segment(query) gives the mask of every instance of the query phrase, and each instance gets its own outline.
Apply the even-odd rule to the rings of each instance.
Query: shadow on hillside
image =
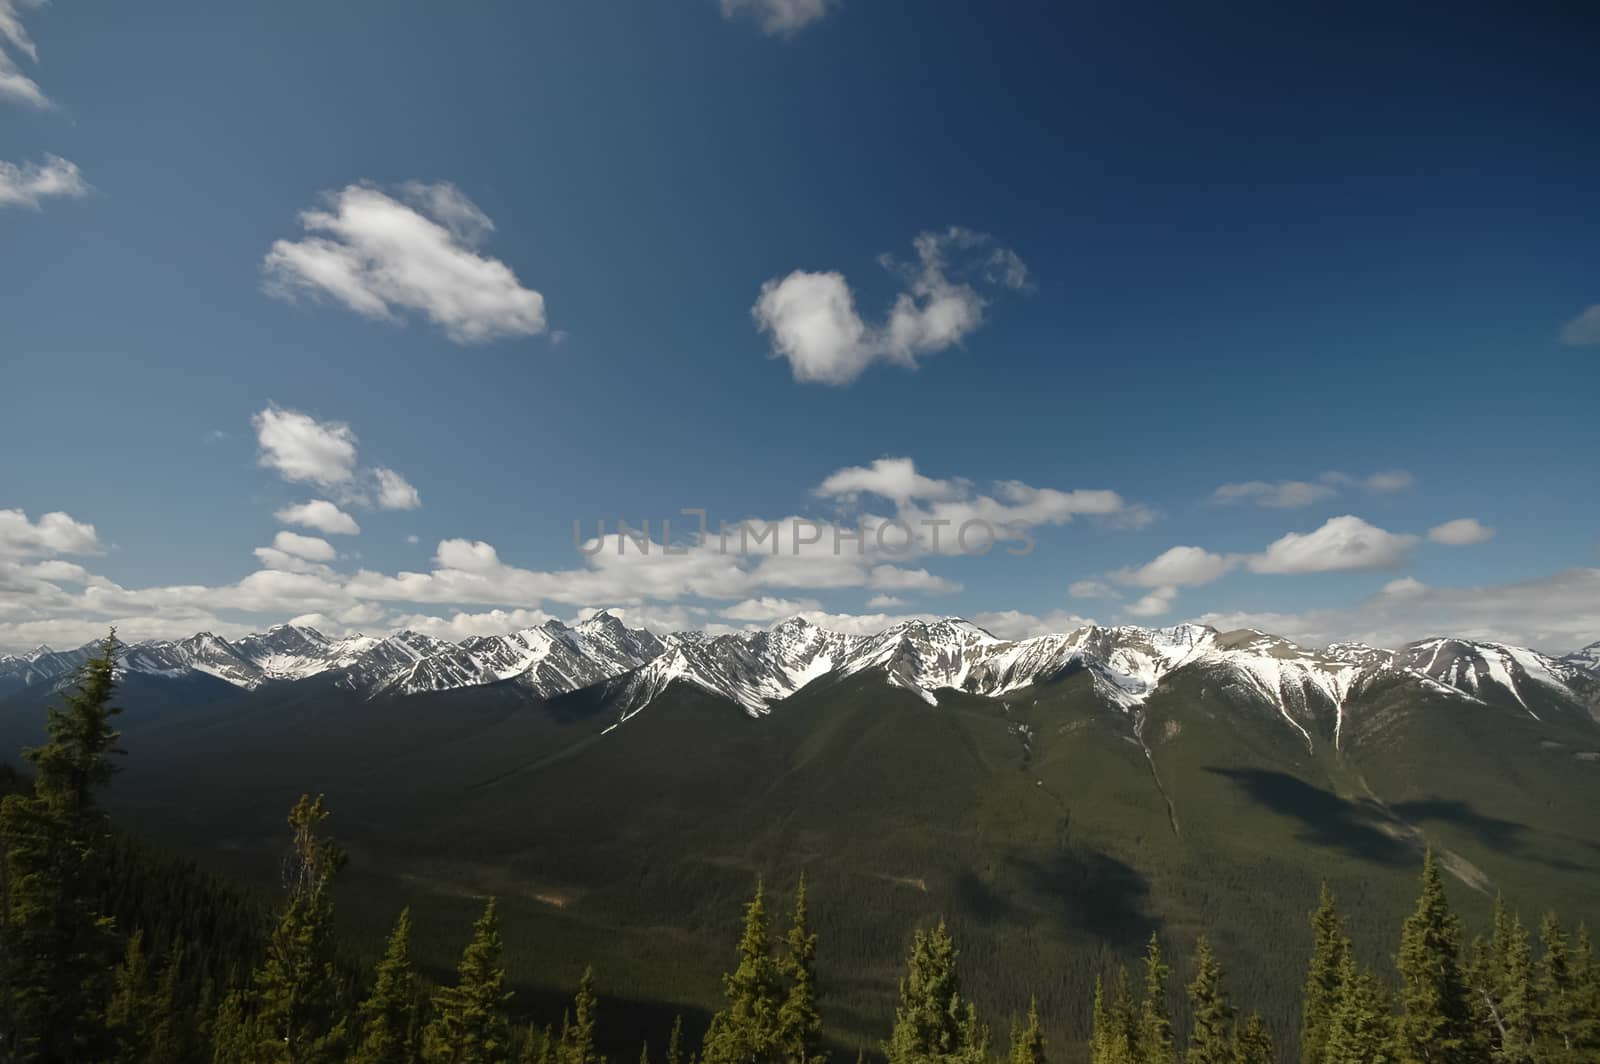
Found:
[[[1016,859],[1015,863],[1031,889],[1049,898],[1054,904],[1044,912],[1065,930],[1095,936],[1116,947],[1135,947],[1145,942],[1152,932],[1159,930],[1160,922],[1145,913],[1149,889],[1148,880],[1129,865],[1098,851],[1075,850],[1048,857]]]
[[[1483,845],[1502,853],[1515,853],[1521,849],[1524,835],[1528,829],[1526,825],[1518,822],[1495,818],[1476,812],[1470,804],[1459,800],[1432,798],[1401,803],[1391,806],[1393,813],[1408,821],[1444,821],[1471,832]]]
[[[1352,802],[1284,773],[1266,770],[1207,767],[1207,771],[1233,781],[1254,801],[1278,814],[1299,820],[1306,830],[1297,837],[1302,841],[1340,850],[1356,857],[1391,866],[1403,866],[1415,861],[1415,847],[1400,834],[1402,827],[1377,803],[1368,801]]]

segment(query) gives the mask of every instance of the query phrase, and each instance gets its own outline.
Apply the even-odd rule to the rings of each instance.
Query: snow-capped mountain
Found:
[[[444,691],[510,680],[543,699],[604,684],[620,721],[642,710],[676,683],[693,686],[760,716],[810,684],[871,672],[937,706],[941,690],[994,697],[1084,671],[1107,705],[1133,715],[1177,672],[1191,672],[1269,708],[1313,746],[1315,733],[1340,739],[1348,705],[1374,680],[1400,677],[1425,689],[1538,716],[1552,704],[1600,711],[1600,677],[1586,666],[1600,654],[1600,643],[1562,659],[1499,643],[1450,638],[1428,639],[1394,651],[1351,642],[1313,650],[1250,628],[1225,633],[1195,623],[1159,628],[1093,626],[1009,641],[961,619],[904,622],[872,635],[837,633],[795,617],[766,630],[711,636],[692,631],[660,637],[603,612],[571,627],[555,620],[505,635],[472,637],[455,642],[411,631],[380,637],[331,638],[308,627],[286,625],[232,641],[204,632],[183,640],[142,642],[125,648],[121,667],[130,672],[169,678],[201,673],[246,689],[319,677],[369,697]],[[93,648],[61,652],[42,647],[29,655],[0,658],[0,691],[65,681]]]
[[[1597,641],[1579,650],[1564,656],[1560,659],[1562,663],[1569,666],[1600,677],[1600,641]]]

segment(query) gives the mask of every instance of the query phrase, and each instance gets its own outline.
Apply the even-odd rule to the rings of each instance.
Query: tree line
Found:
[[[114,727],[117,643],[113,632],[48,714],[46,743],[24,753],[33,770],[31,786],[14,783],[0,805],[0,1060],[31,1064],[609,1064],[597,1047],[600,1004],[587,970],[558,1025],[515,1023],[495,902],[487,902],[448,985],[429,987],[412,961],[410,910],[401,912],[372,972],[361,973],[342,952],[334,930],[333,885],[347,858],[323,828],[329,813],[322,799],[303,795],[290,812],[282,894],[263,935],[253,935],[250,903],[197,871],[148,859],[118,836],[97,797],[116,772],[119,736]],[[1138,993],[1125,967],[1095,982],[1088,1064],[1272,1064],[1296,1055],[1303,1064],[1591,1064],[1600,1060],[1600,966],[1585,928],[1569,933],[1552,913],[1539,923],[1537,951],[1520,917],[1498,902],[1490,934],[1469,943],[1446,898],[1439,863],[1430,852],[1424,859],[1418,905],[1401,927],[1392,976],[1360,964],[1327,888],[1314,912],[1297,1053],[1282,1053],[1258,1013],[1240,1013],[1227,994],[1223,969],[1206,936],[1196,941],[1181,1017],[1169,1007],[1171,972],[1156,934],[1148,941]],[[639,1064],[825,1064],[829,1056],[816,973],[818,936],[811,930],[802,876],[782,935],[773,926],[761,884],[746,907],[733,965],[723,979],[724,1001],[696,1046],[687,1045],[680,1016],[659,1055],[641,1045]],[[962,987],[958,947],[943,922],[912,937],[892,1029],[877,1050],[888,1064],[1047,1064],[1083,1060],[1081,1048],[1048,1046],[1035,1002],[1011,1022],[1003,1048]]]

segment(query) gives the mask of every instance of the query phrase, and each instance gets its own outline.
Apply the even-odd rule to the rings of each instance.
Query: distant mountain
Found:
[[[210,676],[247,690],[321,677],[365,697],[443,692],[510,681],[541,700],[598,687],[616,724],[629,718],[680,684],[735,704],[751,716],[762,717],[809,685],[870,672],[934,705],[945,690],[994,699],[1054,678],[1084,672],[1105,704],[1133,715],[1177,673],[1209,675],[1268,705],[1311,748],[1319,727],[1340,744],[1347,706],[1369,684],[1392,681],[1539,717],[1549,713],[1592,717],[1600,710],[1600,642],[1560,660],[1526,648],[1455,638],[1429,638],[1392,651],[1352,642],[1314,650],[1251,628],[1225,632],[1194,623],[1163,628],[1089,626],[1018,641],[1002,639],[965,620],[910,621],[871,635],[838,634],[795,617],[764,631],[709,636],[693,631],[658,637],[603,612],[573,627],[554,621],[501,636],[478,636],[454,642],[406,630],[386,637],[329,637],[309,627],[286,625],[232,641],[204,632],[183,640],[136,643],[125,649],[124,670],[154,677]],[[90,652],[90,646],[59,653],[43,646],[29,655],[0,659],[0,693],[41,684],[60,684]]]

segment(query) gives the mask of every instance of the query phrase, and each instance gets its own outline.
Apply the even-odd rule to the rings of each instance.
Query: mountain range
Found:
[[[1194,623],[1161,628],[1087,626],[1017,641],[1002,639],[965,620],[908,621],[869,635],[837,633],[796,617],[761,631],[709,636],[695,631],[656,635],[604,611],[572,627],[555,620],[507,634],[450,641],[406,630],[393,635],[330,637],[310,627],[288,624],[231,641],[204,631],[181,640],[136,642],[124,648],[123,670],[149,677],[209,676],[247,691],[319,677],[363,697],[404,696],[508,683],[541,700],[600,687],[620,724],[678,685],[686,685],[737,705],[752,717],[765,716],[806,686],[870,672],[936,706],[943,690],[995,699],[1054,678],[1085,671],[1105,703],[1133,714],[1166,683],[1185,672],[1215,676],[1277,710],[1282,722],[1313,748],[1320,728],[1338,745],[1348,709],[1365,687],[1386,680],[1530,715],[1600,716],[1600,641],[1562,658],[1507,644],[1461,638],[1430,638],[1392,650],[1348,642],[1314,650],[1251,628],[1225,632]],[[63,683],[95,647],[91,644],[61,653],[42,646],[28,655],[0,657],[0,696],[33,685]]]

